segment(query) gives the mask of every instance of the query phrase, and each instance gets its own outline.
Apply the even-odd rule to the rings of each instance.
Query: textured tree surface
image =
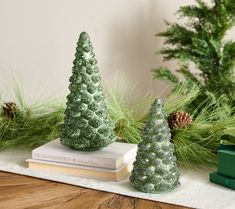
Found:
[[[104,95],[102,91],[102,86],[98,68],[95,63],[97,63],[89,37],[86,32],[81,32],[77,45],[73,69],[72,70],[72,75],[70,78],[70,83],[69,87],[70,93],[67,97],[67,104],[65,112],[64,123],[61,129],[60,140],[61,144],[77,150],[91,151],[100,149],[115,141],[115,136],[113,130],[113,126],[108,115],[108,110],[104,100]]]
[[[205,100],[207,97],[206,91],[219,92],[218,97],[222,94],[227,97],[228,101],[235,103],[235,80],[234,76],[235,58],[235,42],[226,38],[225,38],[228,32],[235,24],[235,0],[212,0],[211,2],[200,0],[195,0],[195,5],[183,6],[179,9],[178,14],[185,21],[176,23],[172,23],[167,22],[167,31],[156,34],[165,38],[164,46],[160,51],[165,60],[176,60],[181,64],[181,68],[177,71],[183,74],[186,80],[195,82],[203,88],[203,90],[198,98],[196,102],[197,104]],[[164,79],[176,84],[179,83],[178,77],[165,67],[161,67],[153,71],[155,78],[159,78]],[[193,62],[198,70],[201,72],[196,75],[190,70],[189,62]]]
[[[174,155],[174,145],[170,142],[171,138],[170,130],[167,122],[165,118],[165,114],[163,106],[161,100],[157,99],[152,105],[147,120],[146,126],[143,133],[143,138],[142,142],[138,146],[138,150],[136,160],[134,163],[134,167],[130,178],[130,182],[133,187],[140,191],[144,192],[153,193],[169,191],[176,188],[179,184],[179,171],[176,162],[176,158]]]

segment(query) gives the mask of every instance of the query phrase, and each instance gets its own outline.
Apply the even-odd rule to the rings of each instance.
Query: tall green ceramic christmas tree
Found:
[[[77,45],[73,69],[72,70],[72,75],[69,79],[70,83],[69,87],[70,93],[67,97],[67,107],[65,111],[64,123],[61,129],[60,140],[61,144],[77,150],[86,151],[98,150],[115,141],[115,136],[113,130],[113,126],[108,115],[108,110],[105,103],[102,88],[101,79],[98,73],[99,71],[96,65],[97,62],[95,58],[89,36],[86,32],[81,32]]]
[[[146,126],[144,130],[143,135],[142,142],[138,146],[138,150],[136,159],[130,178],[130,182],[133,187],[140,191],[148,193],[155,193],[168,191],[176,188],[179,184],[179,171],[176,162],[176,158],[174,155],[174,145],[170,142],[171,138],[170,130],[167,122],[165,118],[165,114],[163,104],[161,100],[157,99],[152,105],[147,120]]]

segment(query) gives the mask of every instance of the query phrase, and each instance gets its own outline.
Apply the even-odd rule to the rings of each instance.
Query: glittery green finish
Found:
[[[98,73],[99,71],[96,65],[95,55],[92,50],[93,49],[88,35],[86,32],[81,32],[77,45],[73,69],[72,70],[72,75],[69,79],[70,83],[69,87],[70,93],[67,97],[67,106],[65,112],[64,123],[61,128],[60,139],[61,144],[77,150],[91,151],[101,149],[116,140],[115,137],[112,124],[108,114],[108,110],[105,104],[102,90],[101,79]]]
[[[157,99],[152,105],[147,120],[146,126],[144,130],[143,135],[142,142],[138,146],[138,150],[136,159],[130,178],[130,182],[133,187],[140,191],[148,193],[152,193],[165,192],[176,188],[179,184],[179,171],[176,162],[176,158],[174,155],[174,145],[170,142],[171,138],[170,130],[167,122],[165,118],[164,108],[161,100]]]

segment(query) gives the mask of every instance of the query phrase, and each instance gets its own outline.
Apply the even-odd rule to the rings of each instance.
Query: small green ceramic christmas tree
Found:
[[[138,146],[138,150],[136,160],[134,163],[134,167],[130,179],[130,184],[138,190],[144,192],[152,193],[163,192],[171,190],[176,188],[179,184],[179,171],[176,162],[176,158],[174,155],[174,145],[170,142],[171,138],[170,130],[167,122],[165,118],[165,114],[163,105],[161,100],[157,99],[152,105],[147,120],[146,126],[143,133],[143,137],[142,141]]]
[[[67,97],[67,107],[65,111],[64,123],[61,129],[60,140],[61,144],[77,150],[87,151],[100,149],[115,141],[115,136],[113,130],[113,126],[108,115],[108,110],[105,104],[102,90],[101,79],[98,73],[98,68],[96,65],[95,55],[92,50],[93,49],[88,35],[86,32],[81,32],[77,45],[72,75],[70,78],[70,83],[69,87],[70,93]]]

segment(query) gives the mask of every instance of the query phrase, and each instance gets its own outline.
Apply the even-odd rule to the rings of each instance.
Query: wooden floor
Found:
[[[0,172],[0,209],[36,209],[40,208],[53,209],[113,209],[188,209],[185,207],[181,207],[163,203],[156,202],[135,198],[104,192],[69,185],[33,178],[4,172]]]

